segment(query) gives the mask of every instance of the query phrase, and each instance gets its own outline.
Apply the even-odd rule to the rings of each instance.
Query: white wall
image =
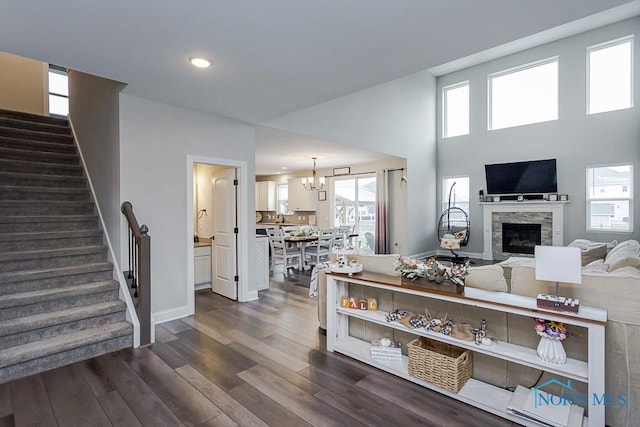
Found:
[[[245,187],[249,193],[241,194],[242,209],[253,217],[254,207],[254,163],[255,137],[253,127],[236,121],[184,109],[123,94],[120,98],[120,126],[121,200],[131,200],[139,221],[149,225],[152,245],[152,310],[159,321],[187,315],[190,296],[187,287],[189,264],[193,262],[188,255],[193,253],[192,210],[189,197],[193,187],[192,175],[188,173],[187,159],[194,157],[198,163],[203,158],[227,159],[246,163],[247,181]],[[245,242],[247,260],[255,258],[254,229],[248,230],[244,233],[241,227],[241,239],[248,237],[250,231],[251,243]],[[241,271],[241,281],[246,280],[250,290],[255,290],[255,272],[251,268],[244,275]],[[121,245],[123,255],[127,251],[126,244]]]
[[[435,77],[426,71],[412,75],[274,119],[264,125],[304,134],[334,142],[346,144],[400,157],[407,158],[407,208],[404,222],[408,228],[406,248],[401,248],[403,253],[416,254],[432,249],[437,238],[436,231],[436,142],[435,107],[436,86]]]
[[[122,214],[120,210],[120,159],[119,136],[119,93],[125,85],[121,83],[76,71],[70,71],[68,75],[69,89],[69,114],[92,181],[97,201],[101,211],[109,238],[115,250],[116,257],[120,257],[120,225]],[[119,259],[115,262],[120,263]]]
[[[0,52],[0,108],[48,116],[48,64],[8,53]]]
[[[475,202],[479,189],[486,188],[484,164],[551,158],[558,158],[558,189],[560,194],[568,194],[571,202],[565,209],[565,245],[578,237],[606,241],[640,237],[640,186],[635,178],[635,233],[586,233],[586,170],[588,166],[612,163],[634,162],[636,178],[640,172],[640,124],[638,107],[593,115],[586,115],[586,56],[585,49],[589,46],[635,33],[635,104],[640,103],[640,31],[640,18],[632,19],[502,58],[438,78],[438,181],[447,176],[470,175],[471,214],[471,235],[467,251],[473,253],[482,253],[482,208]],[[492,131],[487,131],[487,74],[549,57],[559,55],[559,120]],[[470,81],[470,135],[445,139],[441,139],[441,87],[465,80]],[[442,196],[438,184],[438,201]]]

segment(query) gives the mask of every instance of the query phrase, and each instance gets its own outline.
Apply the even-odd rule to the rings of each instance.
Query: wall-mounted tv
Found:
[[[557,193],[557,182],[556,159],[548,159],[546,160],[541,160],[507,163],[485,165],[486,180],[487,186],[487,194],[524,194]]]

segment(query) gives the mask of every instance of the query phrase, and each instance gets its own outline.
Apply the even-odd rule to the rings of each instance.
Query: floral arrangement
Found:
[[[538,318],[534,320],[536,321],[534,328],[538,335],[552,339],[557,340],[564,340],[567,336],[567,330],[562,322],[556,322]]]
[[[446,263],[450,265],[439,262],[435,257],[430,258],[425,262],[420,262],[400,256],[395,264],[395,271],[399,271],[401,275],[412,280],[420,278],[426,278],[437,283],[441,283],[448,279],[453,283],[459,285],[464,285],[464,279],[469,273],[469,263],[468,259],[464,264]]]

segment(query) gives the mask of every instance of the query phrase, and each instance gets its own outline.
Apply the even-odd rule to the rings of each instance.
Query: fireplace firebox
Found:
[[[542,235],[541,230],[541,224],[525,223],[502,223],[502,251],[506,253],[534,254],[536,244],[537,245],[541,245],[541,239]]]

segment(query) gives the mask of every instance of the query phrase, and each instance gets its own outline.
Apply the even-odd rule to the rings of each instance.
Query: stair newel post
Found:
[[[150,253],[150,237],[148,234],[148,227],[143,224],[140,228],[140,234],[138,245],[139,252],[138,287],[140,289],[139,306],[139,310],[142,315],[140,321],[141,326],[140,341],[141,346],[151,344],[151,338],[150,334],[151,330],[150,318],[151,306],[150,295],[151,273],[150,262],[151,264]]]

